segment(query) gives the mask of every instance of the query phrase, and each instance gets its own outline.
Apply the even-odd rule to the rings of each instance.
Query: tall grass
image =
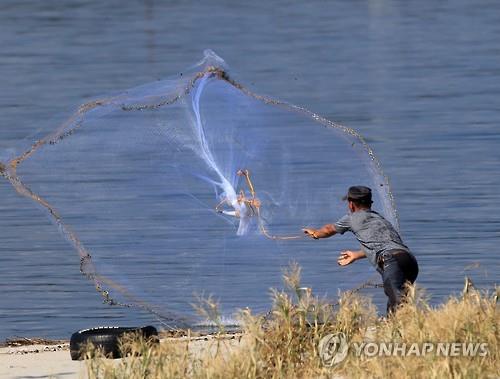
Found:
[[[423,291],[410,286],[405,304],[390,318],[379,318],[374,307],[368,298],[352,293],[341,294],[339,303],[335,307],[300,289],[300,267],[293,265],[284,273],[285,291],[272,290],[273,304],[272,312],[267,317],[252,314],[250,310],[241,311],[240,315],[243,331],[241,336],[226,336],[222,327],[209,341],[177,338],[167,339],[155,347],[140,339],[123,340],[123,349],[129,353],[129,357],[114,361],[101,358],[90,347],[87,365],[89,378],[319,378],[383,378],[387,377],[408,378],[497,378],[500,374],[500,367],[498,347],[500,321],[498,311],[498,288],[492,293],[480,292],[469,287],[462,297],[453,297],[438,307],[429,306]],[[439,356],[435,354],[404,356],[358,356],[352,347],[343,361],[331,367],[325,365],[318,347],[323,336],[343,332],[351,346],[372,341],[403,344],[444,343],[487,343],[488,354],[484,356]],[[220,319],[215,304],[210,298],[202,301],[201,313],[214,319],[216,325]]]

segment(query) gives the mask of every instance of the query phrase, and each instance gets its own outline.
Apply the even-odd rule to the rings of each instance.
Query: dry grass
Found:
[[[7,338],[4,343],[0,343],[0,347],[14,347],[34,345],[40,344],[47,345],[60,345],[68,342],[65,340],[53,340],[42,338],[37,338],[15,337]]]
[[[341,296],[340,304],[334,308],[320,299],[300,291],[300,268],[294,264],[284,275],[287,291],[273,291],[273,304],[272,317],[255,316],[248,310],[241,312],[240,317],[244,331],[242,340],[225,338],[223,329],[208,342],[192,341],[188,339],[168,339],[153,347],[140,340],[123,341],[124,348],[133,353],[127,358],[115,361],[97,358],[87,360],[89,377],[94,378],[283,378],[335,377],[344,378],[383,378],[387,377],[408,378],[498,378],[500,373],[498,345],[499,338],[498,289],[492,294],[471,289],[461,298],[453,297],[439,307],[433,308],[428,305],[422,291],[411,286],[406,304],[399,309],[395,316],[388,319],[378,318],[374,307],[367,298],[347,293]],[[488,354],[482,357],[444,356],[429,354],[422,356],[357,356],[351,346],[345,360],[332,367],[326,367],[321,361],[318,345],[323,336],[342,331],[350,342],[382,341],[402,344],[450,342],[467,343],[487,343]],[[200,312],[213,318],[215,324],[220,320],[216,305],[209,298],[201,302]],[[96,356],[91,348],[88,356]]]

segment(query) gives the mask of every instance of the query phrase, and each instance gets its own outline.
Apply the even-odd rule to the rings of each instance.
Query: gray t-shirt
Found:
[[[376,259],[377,254],[391,250],[398,249],[410,252],[407,246],[403,244],[400,236],[391,223],[376,212],[371,210],[360,210],[344,216],[334,224],[337,232],[343,234],[347,231],[351,231],[360,243],[362,248],[371,264],[377,268]]]

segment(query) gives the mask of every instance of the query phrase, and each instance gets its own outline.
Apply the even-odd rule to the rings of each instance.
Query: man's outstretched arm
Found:
[[[304,233],[312,238],[316,239],[323,238],[327,238],[337,234],[337,232],[335,228],[335,225],[331,224],[327,224],[322,227],[318,229],[310,228],[306,228],[302,229]]]
[[[353,251],[347,250],[348,251],[343,251],[340,255],[337,261],[338,265],[344,266],[348,265],[357,260],[361,259],[366,258],[366,256],[365,252],[361,250],[357,251]]]

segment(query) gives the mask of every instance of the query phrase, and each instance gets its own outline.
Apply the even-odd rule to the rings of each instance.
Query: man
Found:
[[[307,228],[302,230],[313,239],[327,238],[339,233],[343,234],[347,231],[351,231],[360,243],[362,251],[343,251],[338,258],[338,265],[345,266],[366,257],[382,276],[385,295],[388,295],[387,313],[394,312],[401,300],[406,282],[414,283],[418,274],[418,265],[415,258],[406,245],[404,245],[398,233],[391,224],[379,214],[371,209],[372,201],[372,193],[370,188],[363,186],[354,186],[349,188],[348,193],[343,199],[348,201],[348,206],[350,213],[344,216],[334,224],[328,224],[319,229]]]

